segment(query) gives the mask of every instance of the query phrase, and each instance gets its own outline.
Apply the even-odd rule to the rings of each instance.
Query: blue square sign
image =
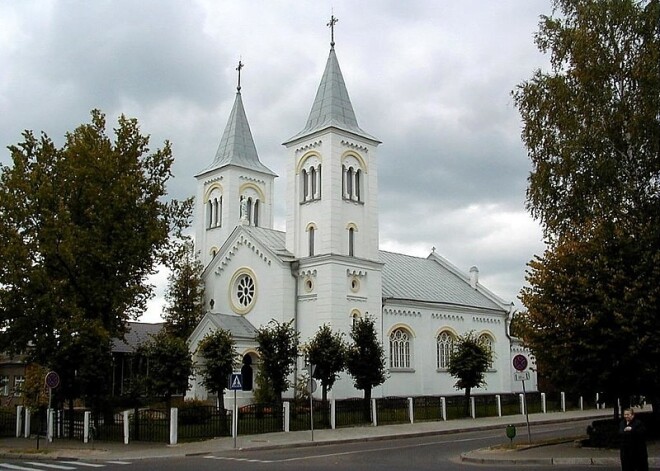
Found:
[[[240,373],[232,373],[230,376],[229,389],[232,390],[242,390],[242,374]]]

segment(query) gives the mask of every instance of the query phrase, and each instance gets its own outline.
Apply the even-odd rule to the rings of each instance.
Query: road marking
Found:
[[[104,462],[112,464],[127,465],[132,464],[131,462],[123,461],[106,461]]]
[[[32,468],[24,467],[16,465],[12,465],[7,463],[0,463],[0,468],[16,470],[23,471],[34,471],[38,469],[36,468]]]
[[[62,463],[67,464],[73,465],[74,466],[93,467],[97,468],[106,466],[104,464],[100,464],[90,463],[78,461],[61,461]]]
[[[275,463],[285,461],[283,460],[262,460],[254,459],[238,458],[224,457],[210,456],[206,456],[203,458],[210,459],[228,461],[244,462],[257,463]]]
[[[26,462],[26,464],[33,465],[39,467],[43,467],[55,469],[66,470],[71,470],[76,469],[75,467],[58,465],[54,464],[39,462]]]

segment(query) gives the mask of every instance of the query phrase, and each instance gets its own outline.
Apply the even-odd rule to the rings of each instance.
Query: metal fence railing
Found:
[[[311,430],[311,417],[313,414],[314,429],[323,429],[331,428],[330,406],[330,402],[319,400],[313,400],[311,407],[309,400],[301,400],[291,402],[290,413],[290,431],[303,430]]]
[[[2,408],[0,411],[0,437],[11,437],[15,436],[16,432],[17,413],[15,408]]]
[[[440,396],[421,396],[413,398],[414,421],[435,421],[442,420],[442,402]]]
[[[238,408],[238,433],[242,435],[274,432],[283,431],[283,407],[279,404],[271,404],[255,403]]]
[[[363,398],[348,398],[350,399],[337,400],[336,403],[336,420],[335,418],[336,427],[344,427],[349,426],[362,425],[371,423],[371,408],[370,404],[365,402]]]
[[[195,405],[183,407],[178,410],[178,438],[183,441],[207,438],[218,437],[231,436],[231,415],[223,408],[212,406]]]
[[[409,411],[409,404],[407,398],[399,397],[387,397],[376,399],[377,424],[396,424],[410,422]]]

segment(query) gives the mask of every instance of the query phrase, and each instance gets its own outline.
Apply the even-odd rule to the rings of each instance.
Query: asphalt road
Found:
[[[459,461],[462,452],[499,444],[504,444],[508,441],[503,430],[491,430],[412,438],[407,438],[317,446],[263,450],[256,449],[247,451],[236,450],[221,453],[179,458],[139,460],[121,463],[96,463],[98,470],[148,471],[213,470],[250,471],[254,470],[285,471],[315,470],[320,471],[345,471],[366,470],[383,471],[432,470],[452,471],[478,468],[503,470],[538,469],[551,469],[555,471],[574,471],[577,466],[502,466],[466,464]],[[532,427],[531,432],[533,440],[582,435],[589,421],[560,424],[537,425]],[[40,462],[26,463],[26,460],[6,461],[0,464],[0,470],[9,469],[25,471],[40,470],[53,470],[69,471],[94,469],[86,463]],[[518,440],[526,440],[527,432],[525,428],[518,428]],[[599,471],[615,471],[620,467],[598,466]]]

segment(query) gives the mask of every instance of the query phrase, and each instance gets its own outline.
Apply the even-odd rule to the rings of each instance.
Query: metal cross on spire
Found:
[[[236,69],[238,72],[238,82],[237,91],[240,92],[241,88],[241,70],[244,66],[240,59],[238,65]]]
[[[331,30],[331,47],[335,48],[334,47],[335,44],[334,39],[334,26],[338,21],[338,19],[332,15],[331,14],[331,18],[327,26],[329,26]]]

